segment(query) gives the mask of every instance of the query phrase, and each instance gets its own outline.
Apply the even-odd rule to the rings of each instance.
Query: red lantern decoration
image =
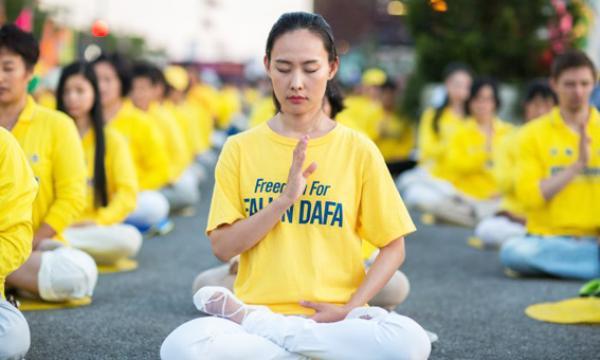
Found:
[[[109,30],[108,25],[105,21],[101,20],[96,20],[92,25],[91,32],[94,37],[104,37],[108,35],[109,34]]]

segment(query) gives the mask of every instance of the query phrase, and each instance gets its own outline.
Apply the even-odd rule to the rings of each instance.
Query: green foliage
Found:
[[[430,82],[441,81],[442,73],[448,63],[459,61],[470,65],[476,73],[494,76],[503,81],[519,82],[546,74],[548,69],[540,65],[540,57],[547,45],[547,41],[539,36],[539,30],[545,28],[552,13],[548,0],[447,0],[447,12],[435,12],[427,0],[406,0],[407,10],[407,22],[415,41],[417,58],[415,72],[409,82],[403,105],[406,112],[414,116],[418,110],[418,97],[425,83]]]

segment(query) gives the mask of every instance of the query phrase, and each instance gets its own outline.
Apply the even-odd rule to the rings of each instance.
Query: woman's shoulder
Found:
[[[104,133],[105,141],[107,149],[109,148],[113,148],[127,146],[127,141],[126,137],[116,130],[112,128],[106,127],[104,129]]]
[[[339,148],[341,146],[352,151],[356,151],[371,154],[375,154],[379,153],[379,149],[373,140],[368,137],[365,133],[361,131],[347,126],[343,124],[337,124],[337,136],[338,142],[335,146]]]

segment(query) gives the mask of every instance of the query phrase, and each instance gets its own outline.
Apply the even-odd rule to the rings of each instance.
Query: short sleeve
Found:
[[[362,181],[362,189],[358,214],[357,231],[360,237],[379,248],[384,247],[394,240],[415,231],[415,226],[403,202],[381,154],[374,144],[369,141],[365,151]]]
[[[207,234],[222,225],[231,224],[246,217],[243,208],[240,192],[240,184],[239,175],[240,167],[239,150],[237,145],[230,138],[225,144],[218,160],[215,170],[215,183],[210,208],[206,230]]]

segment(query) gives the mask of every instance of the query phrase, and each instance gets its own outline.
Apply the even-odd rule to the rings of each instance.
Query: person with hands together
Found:
[[[404,236],[416,230],[377,147],[363,135],[332,120],[323,111],[323,99],[339,65],[331,28],[320,15],[299,12],[283,14],[272,28],[268,38],[264,63],[274,89],[274,100],[278,113],[266,123],[229,138],[224,146],[215,170],[215,186],[206,230],[215,254],[223,262],[240,255],[239,270],[233,293],[223,287],[203,287],[194,296],[194,304],[202,312],[213,316],[194,319],[176,328],[164,341],[161,348],[161,359],[219,358],[326,359],[426,359],[431,351],[431,344],[425,330],[411,318],[366,305],[394,274],[405,258]],[[381,250],[369,270],[365,271],[361,250],[363,239]]]
[[[589,103],[592,90],[597,78],[597,72],[592,62],[583,52],[570,51],[556,57],[551,70],[551,85],[558,96],[558,105],[548,114],[528,124],[520,131],[518,140],[519,158],[516,168],[516,195],[525,207],[527,214],[527,235],[514,237],[504,244],[500,253],[500,259],[505,268],[521,275],[550,276],[579,279],[591,279],[600,277],[598,238],[600,234],[600,138],[600,115]]]

